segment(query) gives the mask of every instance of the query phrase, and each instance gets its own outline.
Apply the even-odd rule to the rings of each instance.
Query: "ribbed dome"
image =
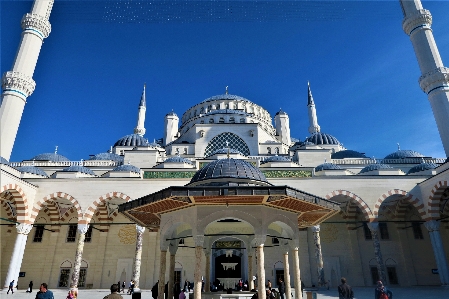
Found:
[[[0,156],[0,164],[2,164],[9,165],[8,159],[7,161],[5,158],[4,158]]]
[[[324,163],[317,166],[315,169],[316,172],[326,170],[341,170],[342,168],[338,165],[331,163]]]
[[[388,165],[384,164],[370,164],[361,170],[360,173],[371,172],[369,171],[384,169],[392,169],[392,167]]]
[[[364,153],[356,152],[358,151],[348,150],[344,150],[332,154],[331,157],[333,159],[337,159],[354,158],[367,158]]]
[[[192,161],[189,160],[185,158],[178,156],[173,156],[175,157],[171,157],[165,160],[164,163],[187,163],[192,165],[193,164]]]
[[[72,166],[71,166],[62,170],[64,172],[78,172],[91,175],[96,176],[94,172],[90,169],[86,167],[78,165],[74,165]]]
[[[223,148],[219,149],[215,151],[211,154],[208,157],[212,156],[216,154],[227,154],[228,152],[228,148]],[[229,148],[229,153],[232,154],[241,154],[239,155],[245,156],[244,154],[237,150],[232,148]]]
[[[264,160],[263,163],[274,162],[291,162],[291,159],[283,156],[279,156],[275,155],[277,156],[271,156]]]
[[[124,161],[124,157],[113,153],[105,152],[107,153],[100,153],[94,156],[90,157],[89,161],[90,160],[107,160],[119,162],[123,162]]]
[[[264,174],[257,168],[250,163],[242,160],[229,158],[230,159],[223,159],[217,160],[208,164],[196,172],[190,183],[190,184],[213,179],[221,180],[226,178],[233,179],[242,179],[249,180],[257,184],[256,180],[265,185],[268,183],[266,178]]]
[[[117,167],[112,170],[114,172],[134,172],[140,174],[141,172],[140,168],[137,167],[132,165],[127,164],[125,165],[121,165]]]
[[[316,132],[318,133],[315,133],[306,139],[305,142],[311,142],[317,145],[323,144],[324,145],[340,145],[340,142],[333,136],[332,135],[320,132]]]
[[[415,166],[410,169],[407,173],[407,175],[414,173],[415,173],[427,170],[434,169],[438,167],[439,166],[433,163],[422,163],[420,164]]]
[[[42,161],[61,162],[66,162],[70,161],[69,159],[64,156],[60,155],[56,153],[42,153],[44,154],[40,154],[32,158],[31,160]]]
[[[238,100],[250,102],[249,100],[240,96],[228,94],[221,94],[223,95],[218,95],[208,98],[201,102],[202,103],[210,101],[219,100]]]
[[[37,167],[33,166],[21,166],[23,167],[19,167],[16,169],[22,173],[28,173],[37,175],[45,177],[48,177],[48,175],[41,169]]]
[[[150,145],[147,139],[137,134],[129,134],[131,135],[127,135],[118,140],[114,145],[114,147],[117,146],[148,146]]]
[[[399,150],[386,156],[384,159],[396,159],[415,158],[419,158],[424,157],[422,154],[412,150]]]

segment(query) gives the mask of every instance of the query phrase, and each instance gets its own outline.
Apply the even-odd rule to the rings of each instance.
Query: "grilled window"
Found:
[[[92,227],[90,224],[89,227],[85,235],[85,241],[83,242],[91,242],[92,238]]]
[[[372,240],[372,235],[370,230],[367,224],[365,222],[363,225],[364,230],[365,240]]]
[[[417,222],[412,222],[412,227],[415,240],[416,239],[424,239],[421,227],[421,223]]]
[[[35,232],[33,240],[33,242],[42,242],[43,235],[44,229],[44,225],[36,225],[35,228]]]
[[[272,244],[279,244],[279,239],[275,237],[272,237]]]
[[[73,224],[69,225],[66,241],[67,242],[75,242],[76,240],[77,225],[76,224]]]
[[[387,223],[379,223],[379,227],[380,237],[382,240],[389,240],[389,235]]]

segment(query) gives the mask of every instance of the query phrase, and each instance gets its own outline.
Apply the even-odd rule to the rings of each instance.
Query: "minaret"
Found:
[[[21,21],[21,26],[23,31],[19,48],[12,66],[12,70],[3,74],[2,81],[2,90],[0,113],[0,155],[9,161],[15,140],[26,101],[28,96],[32,94],[36,85],[32,78],[44,38],[49,36],[51,29],[49,18],[54,0],[35,0],[31,12],[24,15]]]
[[[275,121],[276,135],[280,136],[280,141],[288,146],[290,146],[291,142],[289,120],[288,114],[281,110],[280,108],[279,112],[276,113],[275,117]]]
[[[308,110],[309,122],[310,126],[309,126],[308,130],[310,134],[313,134],[317,132],[320,132],[320,127],[318,124],[317,116],[316,114],[316,110],[309,82],[308,83],[308,105],[307,103]]]
[[[422,75],[419,79],[419,84],[421,88],[427,95],[432,108],[433,112],[446,155],[449,157],[449,68],[444,67],[431,30],[432,17],[429,11],[422,8],[421,0],[400,0],[400,2],[404,16],[402,24],[403,29],[407,35],[409,35],[414,49]]]
[[[146,86],[144,83],[144,86],[141,98],[139,105],[138,111],[137,124],[136,128],[134,130],[134,134],[138,134],[138,135],[142,136],[144,135],[146,130],[145,131],[144,124],[145,120],[146,104],[146,94],[145,88],[146,90]]]
[[[163,144],[166,145],[172,142],[176,139],[176,135],[178,131],[179,119],[177,115],[172,111],[165,116],[165,128]]]

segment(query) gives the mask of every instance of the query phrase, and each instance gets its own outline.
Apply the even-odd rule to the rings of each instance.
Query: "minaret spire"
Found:
[[[146,84],[144,84],[144,86],[141,98],[139,105],[138,112],[137,125],[135,129],[134,130],[134,134],[139,134],[137,135],[143,136],[144,135],[146,130],[145,129],[144,124],[145,120],[146,104]]]
[[[310,134],[314,134],[315,133],[320,132],[320,127],[318,124],[317,116],[316,114],[316,110],[309,82],[308,83],[308,101],[307,108],[308,106],[309,124],[310,124],[308,129]]]

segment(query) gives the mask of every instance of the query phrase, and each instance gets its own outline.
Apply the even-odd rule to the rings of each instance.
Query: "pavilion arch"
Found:
[[[15,184],[9,184],[2,186],[2,189],[0,190],[0,194],[4,194],[5,192],[9,192],[12,196],[14,198],[14,202],[16,211],[16,218],[17,222],[30,224],[33,221],[30,221],[28,215],[29,217],[28,204],[28,200],[25,193],[19,185]],[[0,196],[1,197],[3,197],[3,195]]]
[[[424,205],[421,200],[417,197],[411,194],[406,191],[398,189],[394,189],[387,192],[381,195],[375,203],[373,211],[373,214],[377,219],[379,215],[379,210],[383,202],[388,198],[392,196],[397,195],[402,196],[401,200],[400,200],[396,206],[395,213],[395,217],[405,217],[406,208],[405,207],[409,204],[415,207],[418,211],[419,214],[423,219],[426,213],[425,210]]]
[[[131,197],[121,192],[117,192],[113,191],[115,192],[110,192],[102,196],[101,196],[96,200],[86,209],[84,214],[80,223],[87,224],[90,222],[98,207],[102,205],[108,201],[115,198],[119,198],[124,200],[124,202],[127,202],[131,200]]]
[[[71,203],[73,204],[74,209],[76,212],[79,220],[82,219],[82,212],[81,207],[76,199],[72,196],[66,193],[62,192],[56,192],[46,196],[42,199],[35,203],[32,209],[30,219],[33,224],[39,212],[42,208],[45,203],[49,203],[56,199],[60,198],[65,199]],[[57,210],[58,216],[58,220],[64,215],[61,215],[59,209]],[[73,212],[73,209],[69,209],[72,210]],[[51,211],[54,212],[54,210]]]
[[[439,181],[439,182],[435,184],[431,191],[431,195],[429,195],[428,200],[428,208],[427,212],[428,212],[427,218],[430,220],[431,219],[438,219],[440,216],[439,210],[440,202],[446,189],[449,187],[448,185],[448,181]]]
[[[255,234],[257,230],[263,230],[262,225],[258,219],[249,213],[248,213],[230,208],[226,208],[226,209],[209,214],[208,216],[200,220],[197,225],[198,233],[202,232],[204,234],[205,229],[209,224],[218,220],[229,218],[241,220],[247,223],[253,227]]]
[[[355,203],[357,207],[359,207],[364,216],[364,218],[368,221],[374,218],[373,214],[371,210],[367,204],[357,195],[349,191],[343,190],[335,190],[325,196],[325,198],[330,200],[333,197],[341,195],[346,197],[349,198],[350,202]],[[347,218],[354,219],[355,221],[356,217],[356,209],[354,209],[348,208],[347,215],[346,219]]]
[[[275,213],[273,213],[265,219],[267,225],[267,229],[271,224],[275,224],[279,226],[287,233],[288,237],[294,238],[296,235],[298,224],[297,219],[294,221],[286,216],[281,214]],[[297,216],[294,217],[297,218]]]

